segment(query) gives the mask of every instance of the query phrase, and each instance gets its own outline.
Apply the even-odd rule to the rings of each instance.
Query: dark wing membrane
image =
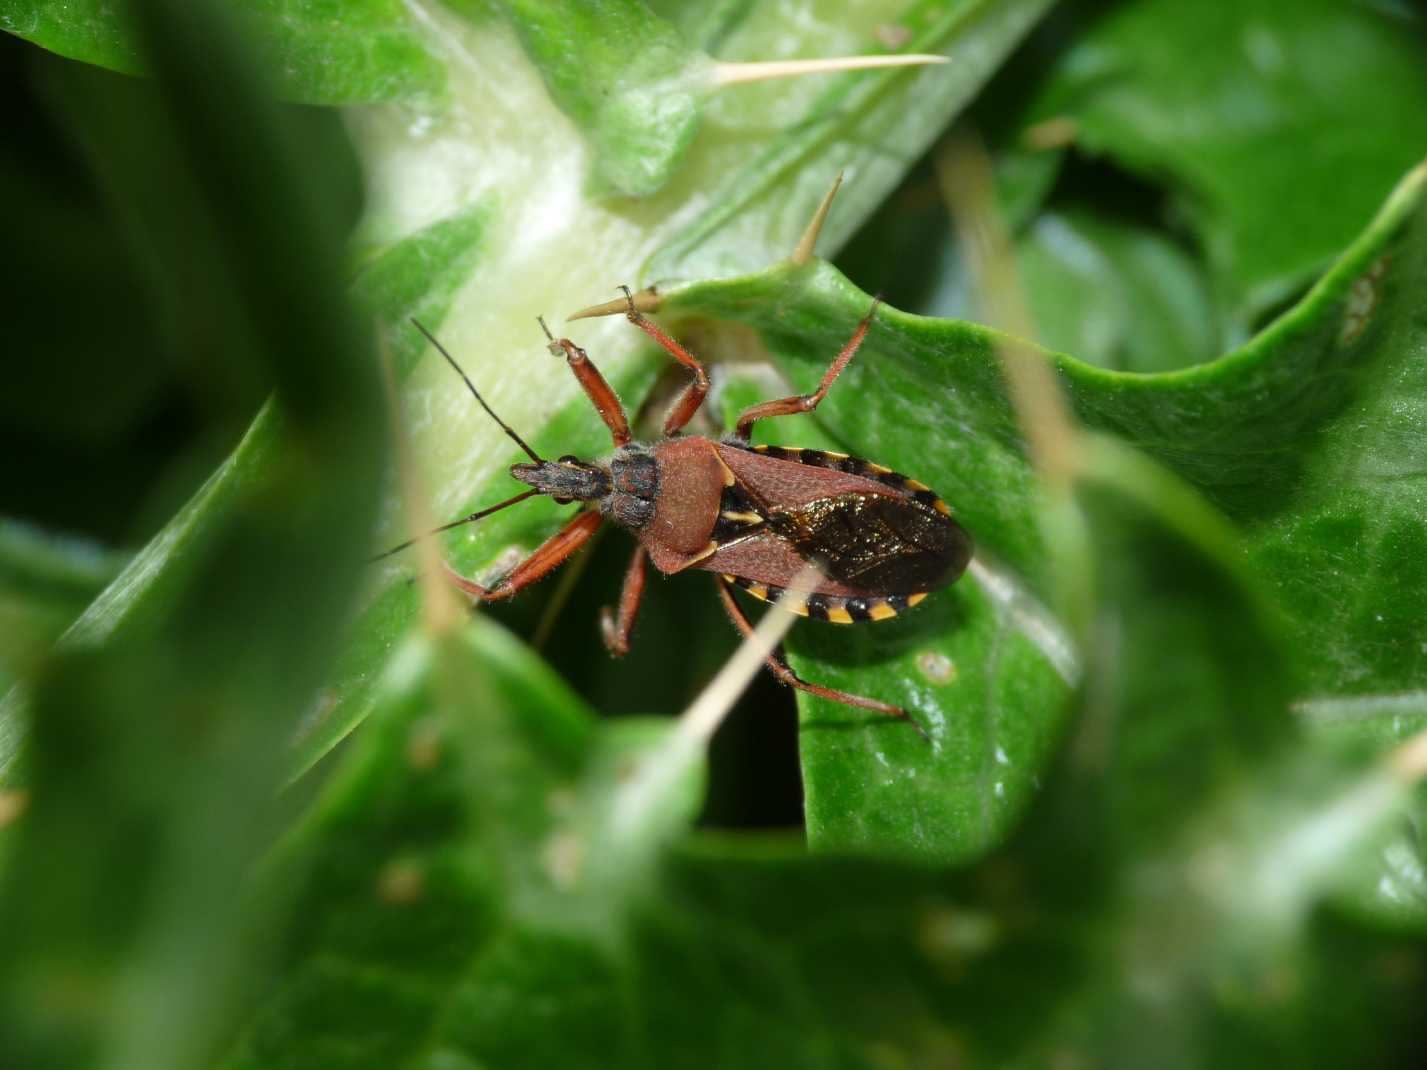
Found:
[[[794,510],[776,513],[768,520],[769,528],[793,545],[800,556],[819,565],[828,577],[864,591],[880,594],[910,594],[934,590],[952,582],[963,573],[971,557],[971,539],[953,519],[911,498],[852,493],[816,500]]]

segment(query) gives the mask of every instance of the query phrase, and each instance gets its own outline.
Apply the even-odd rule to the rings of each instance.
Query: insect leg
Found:
[[[663,429],[665,435],[673,435],[683,428],[697,412],[710,388],[708,376],[701,362],[655,324],[643,316],[636,307],[628,287],[622,287],[628,300],[627,319],[657,342],[679,363],[691,369],[695,377],[668,412]]]
[[[601,612],[601,630],[605,645],[612,655],[620,657],[628,653],[630,637],[634,626],[644,590],[646,574],[646,551],[642,545],[636,548],[623,582],[617,613],[611,607],[605,606]]]
[[[808,682],[799,677],[786,663],[779,652],[773,652],[766,659],[768,667],[781,682],[787,685],[836,702],[904,719],[926,739],[925,731],[901,708],[873,699],[855,695]],[[753,626],[736,601],[728,584],[720,575],[714,578],[725,609],[732,623],[746,637],[753,635]]]
[[[880,297],[874,299],[871,307],[847,342],[827,370],[817,390],[813,394],[792,396],[760,403],[747,408],[738,418],[735,434],[740,440],[748,441],[753,425],[757,420],[779,416],[811,412],[824,399],[833,383],[849,363],[863,342],[881,301]]]
[[[541,318],[540,323],[551,340],[549,348],[557,356],[563,353],[572,372],[611,433],[615,448],[625,445],[632,439],[626,414],[617,396],[584,350],[577,346],[567,338],[554,339]]]
[[[447,564],[446,569],[448,579],[463,592],[479,601],[495,601],[508,598],[548,575],[584,545],[604,519],[598,511],[588,510],[579,513],[557,533],[540,546],[508,575],[489,589],[462,576]]]

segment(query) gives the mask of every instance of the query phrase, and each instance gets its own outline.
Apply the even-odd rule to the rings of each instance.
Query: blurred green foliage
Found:
[[[923,0],[557,4],[14,0],[0,8],[17,148],[0,167],[16,281],[7,291],[8,389],[1,394],[0,700],[0,1067],[1027,1066],[1421,1065],[1427,976],[1422,733],[1427,727],[1427,544],[1422,457],[1427,455],[1427,171],[1427,38],[1408,6],[1338,2]],[[498,408],[542,453],[598,455],[608,436],[531,322],[604,299],[618,282],[659,283],[664,321],[715,362],[717,414],[815,382],[871,300],[890,295],[862,351],[817,413],[759,427],[766,440],[850,451],[928,481],[952,504],[979,546],[970,576],[893,623],[794,630],[789,658],[808,678],[904,704],[930,735],[800,694],[796,742],[789,694],[761,679],[704,755],[664,718],[686,706],[735,645],[701,576],[654,580],[630,660],[606,658],[592,622],[617,591],[629,541],[617,532],[516,603],[441,626],[408,558],[362,563],[413,524],[390,472],[383,363],[440,520],[507,498],[510,445],[452,384],[409,320],[437,329]],[[982,131],[1042,350],[1080,426],[1071,492],[1047,493],[1029,462],[929,149],[959,115]],[[717,90],[713,62],[904,50],[944,52],[947,66]],[[461,571],[489,578],[550,534],[570,512],[547,500],[450,533],[442,548]],[[631,409],[654,408],[680,381],[627,324],[572,325]],[[838,262],[783,260],[836,172],[849,178],[819,247]]]

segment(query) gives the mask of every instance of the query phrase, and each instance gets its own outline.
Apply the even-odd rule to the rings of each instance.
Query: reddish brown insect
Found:
[[[747,636],[753,628],[730,591],[733,584],[762,600],[774,602],[810,563],[822,573],[811,593],[789,600],[790,608],[812,618],[841,624],[889,619],[961,576],[972,555],[972,542],[943,501],[923,484],[868,461],[834,452],[750,445],[751,428],[759,419],[813,411],[860,347],[876,314],[876,301],[827,370],[816,392],[756,404],[741,413],[732,435],[719,440],[680,434],[709,393],[709,378],[698,360],[637,310],[631,297],[626,316],[694,375],[663,423],[664,438],[653,444],[633,442],[622,404],[584,351],[568,339],[551,340],[551,353],[562,355],[610,431],[615,449],[609,457],[592,463],[567,455],[553,462],[541,458],[489,408],[454,360],[419,323],[418,327],[453,366],[484,408],[533,461],[512,465],[511,475],[533,489],[436,530],[467,523],[536,495],[591,503],[494,586],[486,587],[447,569],[453,583],[477,601],[506,599],[552,572],[587,541],[606,517],[632,531],[639,543],[627,571],[617,612],[606,607],[602,619],[603,640],[614,655],[626,654],[644,588],[647,561],[666,574],[694,568],[713,573],[722,602],[735,626]],[[803,681],[776,652],[768,658],[769,668],[787,685],[846,704],[905,718],[900,707]]]

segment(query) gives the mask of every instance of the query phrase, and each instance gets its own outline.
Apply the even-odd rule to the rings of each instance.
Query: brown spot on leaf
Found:
[[[1346,345],[1357,339],[1367,327],[1379,301],[1382,281],[1392,258],[1386,254],[1381,257],[1361,276],[1354,282],[1345,300],[1344,316],[1338,339],[1340,345]]]
[[[394,860],[382,868],[377,880],[377,895],[382,902],[396,906],[407,906],[420,901],[425,894],[425,873],[421,866],[411,860]]]
[[[955,680],[957,673],[955,663],[944,655],[934,651],[924,651],[917,656],[917,666],[922,673],[931,683],[939,685],[945,685]]]
[[[443,742],[439,728],[435,722],[429,719],[425,719],[414,724],[407,739],[406,758],[412,768],[423,772],[433,769],[440,760]]]
[[[19,818],[27,808],[29,800],[29,791],[22,789],[0,791],[0,828],[7,826]]]

